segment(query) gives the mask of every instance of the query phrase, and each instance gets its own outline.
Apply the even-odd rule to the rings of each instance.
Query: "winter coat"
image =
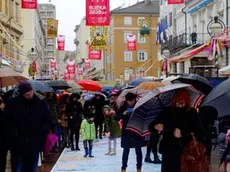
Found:
[[[49,106],[47,106],[51,109],[50,110],[52,117],[52,124],[55,125],[57,124],[59,117],[58,110],[59,112],[58,107],[58,101],[54,98],[50,99],[46,99],[47,102]]]
[[[95,114],[95,122],[102,122],[104,119],[103,106],[104,108],[105,102],[105,98],[101,97],[100,99],[96,99],[95,96],[91,101],[93,106],[94,106],[96,111]]]
[[[225,151],[227,146],[226,141],[226,133],[220,133],[218,137],[218,141],[220,145],[220,159],[221,159]],[[230,154],[229,152],[225,160],[229,162],[230,162]]]
[[[105,119],[104,122],[106,125],[107,132],[110,132],[110,137],[119,137],[121,136],[121,132],[120,127],[118,121],[117,121],[114,119],[116,115],[114,111],[111,110],[109,115],[105,115]]]
[[[134,148],[136,144],[137,145],[143,145],[144,141],[144,138],[131,131],[127,130],[126,131],[126,127],[130,118],[131,114],[132,113],[128,113],[125,115],[123,114],[129,107],[125,104],[121,106],[117,113],[116,112],[115,120],[119,121],[122,120],[122,128],[121,143],[121,147],[123,147]]]
[[[46,137],[52,124],[52,119],[50,111],[46,102],[43,97],[40,96],[35,93],[32,100],[28,100],[21,96],[20,95],[8,101],[5,110],[6,120],[7,134],[9,141],[9,146],[12,151],[17,154],[22,155],[30,153],[42,152]]]
[[[94,122],[90,123],[86,120],[88,119],[84,119],[82,122],[80,131],[83,141],[88,140],[95,140],[96,138],[96,130]]]
[[[5,117],[4,113],[1,109],[0,107],[0,133],[1,139],[0,146],[0,150],[6,150],[7,146],[6,130],[5,121]]]
[[[61,114],[60,118],[61,120],[61,124],[60,122],[61,127],[66,128],[68,128],[68,117],[66,113],[66,104],[62,104],[60,110],[60,114]]]

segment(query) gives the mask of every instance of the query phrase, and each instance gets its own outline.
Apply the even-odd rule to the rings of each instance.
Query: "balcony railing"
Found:
[[[210,35],[207,33],[198,33],[192,32],[194,33],[183,33],[176,36],[170,36],[168,39],[168,40],[163,43],[161,43],[161,51],[163,52],[164,49],[168,49],[169,50],[171,54],[173,54],[183,49],[193,45],[196,46],[197,46],[201,45],[205,43],[210,39]]]

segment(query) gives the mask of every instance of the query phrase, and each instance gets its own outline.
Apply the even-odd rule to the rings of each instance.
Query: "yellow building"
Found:
[[[157,53],[159,48],[156,44],[156,30],[159,14],[159,1],[146,0],[135,4],[129,7],[125,8],[119,8],[111,11],[111,20],[110,25],[108,31],[108,48],[104,55],[104,64],[105,80],[119,80],[121,79],[125,81],[130,79],[130,76],[138,77],[146,71],[146,76],[153,76],[157,77],[160,69],[160,64],[157,59]],[[150,36],[142,37],[140,33],[140,22],[144,20],[147,21],[149,20],[150,27]],[[127,51],[127,35],[131,33],[136,36],[136,50],[132,51]]]
[[[18,62],[26,59],[26,54],[22,52],[21,51],[21,37],[23,33],[23,29],[21,23],[21,0],[13,0],[15,1],[9,0],[0,0],[0,23],[1,21],[0,30],[0,52],[2,56],[14,59],[14,64],[16,64],[16,60]]]

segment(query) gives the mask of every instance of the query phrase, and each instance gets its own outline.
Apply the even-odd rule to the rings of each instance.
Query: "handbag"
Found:
[[[192,140],[189,144],[184,147],[181,157],[181,172],[209,172],[209,162],[208,158],[206,154],[206,150],[204,146],[200,143],[198,141],[192,132]]]

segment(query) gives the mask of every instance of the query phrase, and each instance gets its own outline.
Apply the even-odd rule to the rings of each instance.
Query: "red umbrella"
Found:
[[[79,84],[82,88],[82,90],[91,91],[101,91],[102,88],[100,84],[92,80],[81,80],[76,83]]]

